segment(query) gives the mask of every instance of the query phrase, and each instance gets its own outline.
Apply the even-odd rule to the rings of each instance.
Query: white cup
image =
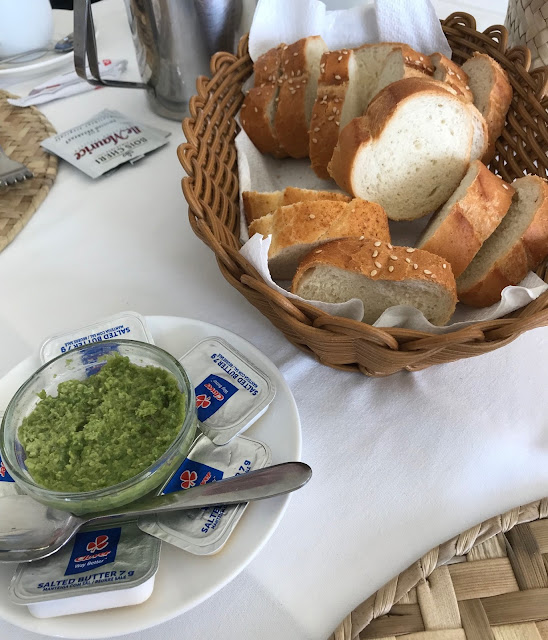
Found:
[[[0,0],[0,58],[12,56],[34,49],[46,48],[50,45],[53,34],[53,18],[51,6],[49,0]],[[21,61],[37,57],[42,54],[37,53]]]

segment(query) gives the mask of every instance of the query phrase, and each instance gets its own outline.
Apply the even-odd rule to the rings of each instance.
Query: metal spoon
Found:
[[[13,63],[20,59],[33,54],[52,51],[61,54],[72,52],[74,48],[73,32],[66,36],[55,43],[54,47],[41,48],[30,50],[5,58],[0,58],[0,64]]]
[[[91,523],[95,524],[114,519],[136,518],[140,516],[219,505],[241,503],[285,494],[300,488],[306,484],[312,475],[311,467],[301,462],[289,462],[268,467],[224,480],[161,496],[143,499],[115,509],[78,516],[68,512],[48,507],[25,495],[6,496],[0,499],[0,562],[28,562],[51,555],[63,547],[83,525]]]

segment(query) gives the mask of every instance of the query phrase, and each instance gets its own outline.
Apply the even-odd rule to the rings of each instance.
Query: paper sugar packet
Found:
[[[85,173],[92,178],[97,178],[128,162],[132,164],[149,153],[166,144],[169,133],[148,125],[141,124],[117,111],[105,109],[85,123],[46,139],[41,144],[45,149],[62,158]]]
[[[33,88],[27,96],[16,98],[8,98],[8,102],[15,106],[24,107],[41,104],[62,98],[90,91],[104,88],[104,87],[92,85],[85,80],[79,77],[76,72],[73,70],[53,77]],[[127,67],[127,60],[123,59],[103,59],[99,64],[99,71],[102,78],[109,80],[117,80],[121,79]]]

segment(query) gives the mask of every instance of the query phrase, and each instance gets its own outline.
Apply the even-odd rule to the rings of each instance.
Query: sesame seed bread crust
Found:
[[[337,201],[346,203],[352,201],[351,197],[343,193],[321,190],[317,191],[315,190],[292,187],[287,187],[284,191],[284,199],[283,204],[286,205],[298,202],[324,200]]]
[[[243,128],[257,149],[264,154],[270,154],[277,158],[284,158],[288,155],[281,145],[271,117],[278,92],[278,86],[274,84],[268,84],[261,88],[256,87],[249,90],[242,105],[241,122]]]
[[[254,86],[259,88],[262,84],[273,83],[278,81],[281,71],[282,50],[285,45],[283,43],[269,50],[259,57],[253,66],[254,72]]]
[[[279,93],[279,78],[281,71],[281,55],[284,44],[268,51],[257,59],[254,65],[255,85],[247,94],[243,101],[241,113],[241,125],[253,143],[261,153],[270,154],[278,158],[285,158],[287,154],[281,145],[274,124],[274,116]]]
[[[279,96],[274,122],[279,141],[290,157],[299,158],[309,157],[309,139],[308,134],[313,101],[308,106],[307,97],[307,92],[313,91],[315,98],[317,87],[317,77],[319,73],[319,61],[322,53],[326,51],[327,47],[320,36],[313,36],[299,40],[291,45],[285,45],[282,49],[282,57]]]
[[[486,120],[488,131],[488,148],[482,159],[484,163],[488,164],[495,154],[495,144],[497,139],[501,134],[504,127],[506,117],[513,95],[513,91],[507,73],[496,61],[486,54],[476,53],[461,66],[469,77],[469,83],[474,99],[474,103]],[[486,82],[485,73],[490,74],[490,83]]]
[[[350,202],[351,198],[345,194],[327,191],[319,191],[308,189],[304,189],[293,187],[287,187],[284,191],[264,192],[246,191],[242,192],[242,196],[244,211],[248,225],[253,221],[276,210],[278,207],[305,201],[329,200],[345,202]]]
[[[248,225],[254,220],[258,219],[272,212],[283,204],[284,193],[281,191],[267,192],[245,191],[241,193],[245,217]]]
[[[487,240],[469,266],[457,280],[458,296],[460,301],[470,306],[485,307],[500,301],[502,290],[507,286],[519,284],[530,270],[534,270],[548,254],[548,182],[538,176],[530,175],[514,181],[515,194],[509,210],[501,224]],[[516,237],[510,226],[511,222],[519,217],[524,206],[521,201],[526,198],[526,192],[535,193],[534,199],[530,203],[532,216],[526,229]]]
[[[455,193],[439,212],[434,215],[417,243],[417,247],[438,255],[444,258],[451,264],[454,275],[458,277],[466,268],[480,249],[485,240],[492,234],[510,207],[514,192],[514,188],[492,173],[477,159],[472,164]],[[463,191],[465,183],[468,187]]]
[[[454,89],[465,99],[469,102],[473,102],[473,96],[469,84],[469,78],[465,71],[458,65],[441,53],[437,52],[429,56],[434,69],[433,78],[448,83]]]
[[[433,318],[428,318],[431,322],[441,325],[447,322],[454,311],[457,300],[455,280],[450,265],[440,257],[423,250],[397,246],[367,238],[362,240],[352,238],[333,241],[307,254],[301,262],[293,279],[291,291],[302,296],[304,285],[308,277],[313,277],[314,270],[320,267],[332,267],[339,270],[356,273],[368,280],[406,283],[411,286],[418,283],[435,289],[439,296],[446,299],[443,311]],[[340,302],[340,300],[326,300],[326,302]],[[367,318],[367,310],[363,318]],[[392,306],[393,302],[386,306]]]
[[[356,65],[353,50],[343,49],[345,50],[331,51],[323,54],[320,65],[320,75],[318,83],[317,95],[312,112],[309,135],[309,155],[313,171],[322,179],[330,179],[327,167],[338,139],[341,118],[350,82],[357,82]]]
[[[292,278],[302,257],[310,250],[334,238],[349,237],[375,237],[389,242],[390,238],[387,216],[381,206],[356,199],[349,203],[334,201],[308,201],[280,207],[274,212],[252,222],[249,228],[249,235],[260,233],[264,236],[272,235],[269,253],[269,263],[271,274],[274,279],[287,280]]]
[[[468,168],[473,134],[473,118],[471,110],[473,106],[458,97],[452,88],[427,76],[419,78],[406,78],[393,83],[384,88],[371,102],[364,116],[353,119],[340,133],[338,142],[328,167],[329,173],[335,180],[339,187],[355,196],[372,200],[376,199],[360,187],[360,182],[367,180],[371,183],[370,177],[362,175],[359,161],[365,152],[381,139],[392,118],[398,117],[398,112],[405,103],[425,94],[429,97],[439,97],[455,105],[459,105],[458,111],[466,114],[465,119],[469,121],[469,132],[462,131],[462,135],[467,135],[468,139],[463,141],[461,135],[454,143],[459,145],[463,142],[467,143],[468,155],[462,148],[459,161],[454,168],[452,173],[446,177],[446,182],[435,199],[426,203],[420,198],[414,203],[415,209],[410,203],[408,211],[393,213],[384,201],[378,201],[384,206],[390,219],[414,219],[431,212],[440,207],[460,181]],[[405,121],[405,125],[410,134],[406,137],[401,135],[401,144],[398,149],[400,153],[393,158],[402,172],[407,171],[409,158],[420,160],[420,153],[410,146],[409,138],[413,132],[413,123]],[[378,154],[378,143],[374,153]],[[423,210],[427,205],[430,210]],[[417,113],[417,118],[423,117]]]

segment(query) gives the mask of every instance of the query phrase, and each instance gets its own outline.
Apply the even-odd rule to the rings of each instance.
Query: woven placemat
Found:
[[[358,639],[397,640],[548,640],[548,499],[544,499],[487,520],[432,550],[356,608],[337,628],[329,640],[353,640]]]
[[[10,105],[7,101],[7,97],[16,97],[0,89],[0,144],[9,157],[26,165],[34,173],[34,178],[6,187],[0,188],[0,252],[10,243],[30,219],[48,193],[56,177],[58,160],[41,148],[40,142],[56,133],[55,129],[40,111],[33,107],[20,108]]]

